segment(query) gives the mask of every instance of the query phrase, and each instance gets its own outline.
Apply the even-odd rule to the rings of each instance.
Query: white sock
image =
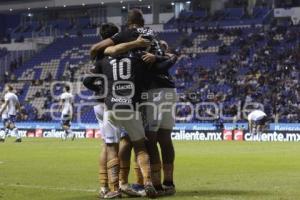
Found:
[[[5,137],[9,134],[10,130],[7,128],[4,129],[5,134],[4,137]]]
[[[67,132],[66,129],[62,135],[62,139],[65,140],[67,139]]]
[[[68,136],[68,137],[73,139],[74,135],[75,136],[70,128],[69,127],[66,131],[66,132]]]
[[[5,139],[6,135],[5,131],[0,134],[0,139]]]
[[[15,135],[17,139],[21,139],[21,135],[19,134],[18,129],[16,126],[11,132]]]
[[[8,128],[4,128],[4,133],[0,135],[1,140],[2,139],[5,139],[7,135],[8,135],[10,130]]]

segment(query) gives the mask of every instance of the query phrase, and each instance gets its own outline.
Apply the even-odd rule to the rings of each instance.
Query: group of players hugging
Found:
[[[174,161],[175,154],[171,136],[171,131],[175,123],[172,113],[176,100],[176,93],[174,84],[169,75],[168,70],[175,64],[177,57],[170,53],[167,42],[157,40],[152,29],[144,27],[143,15],[139,9],[129,10],[126,30],[119,31],[118,27],[111,23],[103,24],[100,29],[100,33],[103,40],[91,47],[91,56],[94,61],[94,66],[84,78],[83,85],[94,92],[98,98],[94,110],[99,123],[104,142],[100,157],[100,168],[99,172],[100,186],[100,198],[108,199],[113,198],[119,198],[124,194],[134,197],[146,196],[152,198],[175,194],[175,186],[173,181]],[[136,177],[136,184],[128,184],[132,148],[135,154],[135,165],[134,170]],[[159,144],[161,151],[157,149]]]

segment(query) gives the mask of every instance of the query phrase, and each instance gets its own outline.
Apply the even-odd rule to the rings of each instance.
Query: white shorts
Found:
[[[94,112],[100,128],[100,130],[103,124],[103,119],[105,107],[105,104],[104,103],[100,103],[100,104],[94,106],[93,109],[94,107]]]
[[[144,118],[144,122],[145,130],[147,131],[156,132],[160,129],[172,130],[175,124],[175,118],[173,116],[173,109],[175,109],[175,105],[177,97],[176,90],[173,88],[160,88],[158,89],[154,89],[147,92],[148,99],[147,103],[149,103],[152,105],[146,105],[143,110]]]
[[[131,141],[137,141],[145,138],[145,134],[142,120],[141,113],[136,111],[121,110],[117,110],[111,111],[112,110],[108,110],[104,112],[103,125],[103,131],[105,134],[105,144],[119,143],[122,136],[122,131],[121,131],[124,127],[124,129],[127,133]]]

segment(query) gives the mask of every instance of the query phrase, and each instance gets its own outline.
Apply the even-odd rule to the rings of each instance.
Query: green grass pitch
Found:
[[[175,142],[176,152],[176,163],[175,174],[177,190],[176,196],[162,199],[197,199],[220,200],[252,199],[271,200],[300,200],[300,143],[294,143],[220,142]],[[10,138],[5,144],[0,143],[0,200],[97,200],[98,173],[98,157],[100,150],[100,140],[85,139],[63,142],[57,139],[24,139],[24,143],[16,144]]]

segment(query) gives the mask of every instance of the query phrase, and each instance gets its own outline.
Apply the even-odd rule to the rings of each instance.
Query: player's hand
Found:
[[[156,59],[155,55],[154,55],[150,53],[145,53],[142,57],[143,61],[150,64],[154,63],[156,60]]]
[[[150,46],[151,45],[151,41],[146,39],[142,38],[142,36],[140,35],[135,42],[136,42],[137,46],[141,48],[146,48]]]

